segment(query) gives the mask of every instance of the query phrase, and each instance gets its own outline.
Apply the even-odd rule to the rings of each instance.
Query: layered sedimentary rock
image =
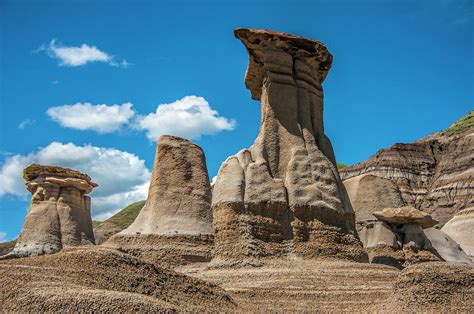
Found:
[[[457,242],[467,254],[474,258],[474,206],[463,210],[446,223],[441,230]]]
[[[116,247],[155,262],[167,264],[181,264],[190,261],[210,261],[213,238],[211,203],[211,192],[204,154],[201,148],[187,140],[172,136],[161,136],[158,140],[153,171],[146,203],[132,224],[127,228],[110,238],[104,245]]]
[[[253,145],[228,158],[221,166],[214,186],[212,203],[216,241],[214,265],[229,265],[255,262],[257,258],[285,256],[308,258],[330,256],[362,260],[366,258],[355,232],[353,211],[336,168],[332,146],[324,132],[323,117],[323,93],[321,85],[331,65],[332,57],[324,45],[316,41],[296,36],[269,31],[240,28],[235,30],[236,37],[242,41],[249,54],[249,63],[245,77],[245,84],[251,92],[253,99],[260,100],[262,117],[258,136]]]
[[[66,247],[90,244],[94,244],[94,237],[91,218],[91,199],[88,195],[97,184],[93,183],[90,177],[85,174],[66,168],[33,164],[24,169],[23,175],[27,188],[32,194],[31,200],[27,215],[20,235],[12,252],[3,258],[32,256],[55,253]]]
[[[449,220],[462,209],[474,206],[474,124],[467,122],[474,121],[474,112],[469,114],[445,131],[434,134],[410,144],[396,144],[389,148],[381,150],[364,162],[345,168],[340,171],[342,179],[346,182],[367,174],[384,178],[390,180],[399,188],[404,203],[429,213],[436,219],[443,223]],[[355,206],[356,213],[360,209]]]

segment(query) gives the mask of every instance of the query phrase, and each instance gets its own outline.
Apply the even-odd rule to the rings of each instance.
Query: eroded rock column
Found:
[[[187,140],[177,137],[164,135],[158,139],[153,171],[146,203],[133,223],[126,229],[111,237],[104,245],[119,248],[133,254],[158,263],[173,265],[184,264],[191,261],[210,261],[213,239],[211,204],[211,191],[204,154],[201,148]]]
[[[94,244],[94,238],[90,207],[90,199],[88,195],[97,184],[93,183],[90,177],[85,174],[66,168],[33,164],[24,169],[23,175],[27,188],[32,194],[30,205],[21,233],[12,252],[2,258],[23,257],[55,253],[66,247],[90,244]]]
[[[332,145],[324,133],[323,114],[323,93],[321,84],[331,66],[332,56],[322,44],[313,40],[291,35],[262,30],[246,29],[236,29],[235,34],[246,47],[249,54],[249,63],[244,82],[251,93],[253,99],[260,100],[262,117],[258,137],[252,146],[227,159],[221,167],[214,187],[212,204],[216,242],[214,264],[241,264],[258,262],[261,257],[339,257],[365,261],[366,256],[355,233],[354,214],[336,168]]]

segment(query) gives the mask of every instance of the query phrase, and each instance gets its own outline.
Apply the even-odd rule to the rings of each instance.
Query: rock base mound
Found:
[[[415,265],[408,267],[401,272],[393,287],[393,294],[389,300],[388,304],[397,312],[404,310],[414,311],[419,310],[426,312],[435,311],[433,312],[446,311],[460,311],[471,312],[474,304],[474,267],[468,265],[457,263],[451,263],[434,262]]]
[[[163,235],[155,235],[151,234],[138,236],[117,234],[102,245],[111,248],[115,248],[122,252],[125,252],[131,255],[145,260],[150,263],[164,266],[173,267],[190,263],[199,262],[209,262],[212,258],[212,249],[214,241],[213,235],[203,234],[205,235],[175,235],[171,236]]]
[[[54,255],[15,260],[0,261],[0,275],[3,279],[0,291],[2,298],[2,311],[12,312],[20,311],[45,312],[88,312],[93,311],[118,312],[154,312],[175,311],[179,308],[200,311],[233,309],[234,304],[230,297],[221,288],[154,265],[114,250],[93,247],[67,250]]]

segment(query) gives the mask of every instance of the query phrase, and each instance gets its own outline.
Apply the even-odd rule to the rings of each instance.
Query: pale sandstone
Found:
[[[363,174],[346,180],[345,179],[344,184],[355,212],[356,217],[356,221],[372,220],[376,218],[371,213],[388,208],[397,208],[406,205],[401,195],[401,193],[397,185],[390,180],[385,178],[372,175]]]
[[[445,224],[441,230],[449,236],[458,243],[461,247],[469,256],[474,257],[474,206],[463,210],[456,215],[449,221]]]
[[[460,262],[465,263],[472,264],[472,261],[469,257],[457,242],[449,236],[442,231],[434,228],[427,228],[429,229],[424,229],[424,233],[431,245],[441,257],[444,260],[448,262]]]
[[[330,141],[324,133],[323,118],[323,94],[321,84],[330,68],[332,57],[324,45],[316,41],[295,36],[267,30],[235,29],[235,36],[243,42],[249,54],[249,63],[245,77],[245,82],[254,99],[260,100],[262,116],[259,133],[253,145],[226,160],[221,167],[214,186],[212,203],[216,241],[215,255],[213,265],[235,265],[261,263],[264,258],[289,257],[340,257],[363,261],[367,258],[355,233],[354,213],[336,168],[334,154]]]
[[[97,184],[93,183],[90,177],[74,170],[66,168],[33,164],[24,169],[23,175],[27,188],[32,194],[30,205],[21,233],[12,252],[1,258],[7,258],[32,256],[55,253],[67,247],[90,244],[94,244],[94,237],[91,216],[91,201],[88,195]]]
[[[201,148],[187,140],[177,137],[165,135],[158,138],[154,166],[147,201],[134,222],[127,228],[116,234],[103,244],[107,246],[114,247],[157,263],[172,264],[179,264],[191,261],[210,261],[213,240],[212,215],[210,207],[211,199],[211,192],[204,154]]]

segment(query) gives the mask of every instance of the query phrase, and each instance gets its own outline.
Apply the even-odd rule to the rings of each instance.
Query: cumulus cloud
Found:
[[[47,110],[47,114],[55,121],[64,127],[66,127],[81,130],[92,130],[101,133],[110,133],[118,130],[122,126],[128,123],[129,121],[135,114],[132,103],[125,103],[121,105],[107,105],[103,104],[97,105],[93,105],[90,103],[77,103],[73,105],[67,105],[52,107]]]
[[[65,144],[58,142],[52,142],[47,146],[27,155],[16,155],[7,157],[0,169],[0,197],[8,194],[25,198],[29,195],[23,183],[22,172],[27,165],[35,163],[68,167],[88,174],[99,185],[92,193],[92,213],[95,219],[104,219],[110,217],[118,210],[135,201],[146,199],[149,182],[151,175],[143,160],[131,153],[112,148],[97,147],[89,145],[78,146],[72,143]]]
[[[0,243],[2,242],[6,242],[7,240],[7,233],[3,232],[0,232]]]
[[[81,103],[52,107],[47,110],[47,114],[55,121],[64,127],[82,130],[91,130],[101,133],[110,133],[118,130],[124,126],[146,132],[148,139],[154,140],[162,134],[174,135],[192,139],[199,138],[203,135],[210,135],[225,130],[233,130],[237,123],[233,120],[220,116],[217,111],[212,109],[206,99],[196,96],[187,96],[172,103],[158,105],[156,111],[145,115],[141,115],[135,112],[131,103],[125,103],[121,105],[94,105],[90,103]]]
[[[234,120],[230,120],[224,117],[219,116],[219,113],[211,108],[208,102],[203,97],[193,96],[185,96],[185,97],[172,103],[158,105],[156,111],[147,115],[138,117],[136,123],[137,128],[146,131],[148,139],[154,140],[159,136],[165,134],[174,135],[192,139],[201,137],[203,135],[210,135],[225,130],[233,130],[236,124]]]
[[[35,52],[45,51],[50,57],[58,59],[60,61],[59,65],[71,67],[82,66],[91,62],[103,62],[112,66],[125,68],[129,66],[129,64],[125,59],[118,63],[114,58],[114,57],[105,52],[100,50],[95,46],[90,46],[87,44],[83,44],[79,47],[69,46],[64,46],[60,44],[57,44],[55,39],[53,39],[48,46],[44,45],[37,49]]]

